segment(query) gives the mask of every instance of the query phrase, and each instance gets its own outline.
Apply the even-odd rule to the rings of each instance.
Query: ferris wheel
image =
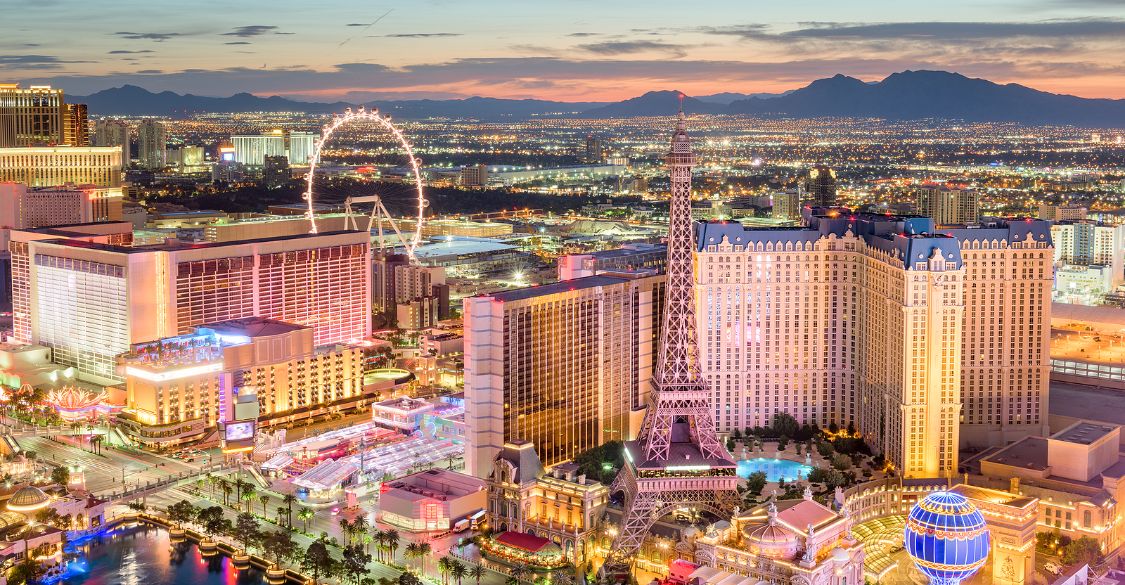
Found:
[[[336,114],[331,121],[322,128],[322,136],[317,143],[310,159],[305,191],[303,197],[307,204],[306,216],[310,224],[310,233],[318,233],[314,200],[314,181],[317,168],[320,164],[323,150],[335,132],[344,126],[357,122],[370,122],[384,130],[398,143],[406,157],[413,182],[407,213],[397,219],[390,214],[381,195],[349,195],[345,200],[345,229],[361,229],[354,206],[361,204],[373,204],[366,226],[367,231],[377,230],[379,247],[384,247],[391,233],[397,242],[392,241],[390,245],[401,245],[413,261],[415,249],[421,244],[425,211],[429,204],[425,196],[420,167],[421,161],[415,157],[412,146],[400,129],[393,124],[389,115],[381,115],[377,109],[368,110],[361,106],[354,110],[349,108],[342,114]]]

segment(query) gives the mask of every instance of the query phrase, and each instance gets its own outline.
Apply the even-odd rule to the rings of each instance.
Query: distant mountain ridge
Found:
[[[933,118],[956,119],[977,122],[1015,122],[1033,124],[1063,124],[1094,127],[1125,127],[1125,100],[1083,98],[1040,91],[1016,84],[1001,85],[990,81],[942,71],[906,71],[893,74],[878,83],[868,83],[843,75],[818,80],[785,96],[769,99],[751,98],[730,103],[728,114],[781,115],[800,118],[829,116],[872,117],[900,120]]]
[[[845,75],[819,79],[802,88],[781,94],[743,94],[728,92],[699,97],[684,97],[684,109],[692,113],[801,117],[870,117],[894,120],[953,119],[975,122],[1015,122],[1033,124],[1063,124],[1090,127],[1125,127],[1125,100],[1083,98],[1040,91],[1016,84],[1001,84],[943,71],[903,71],[871,84]],[[618,102],[565,102],[545,100],[476,97],[446,100],[390,100],[364,103],[400,118],[416,119],[432,117],[473,118],[491,121],[520,120],[541,116],[572,116],[606,118],[667,115],[676,112],[680,91],[660,90]],[[167,92],[153,93],[131,84],[85,96],[72,96],[68,100],[87,104],[92,115],[161,115],[178,117],[203,112],[228,113],[257,111],[324,113],[339,112],[358,104],[306,102],[276,96],[260,97],[245,92],[222,98]]]

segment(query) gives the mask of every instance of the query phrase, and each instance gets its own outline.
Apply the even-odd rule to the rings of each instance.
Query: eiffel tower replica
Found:
[[[600,574],[607,580],[620,580],[629,576],[631,562],[655,522],[679,507],[701,508],[727,519],[738,503],[736,464],[717,436],[709,389],[702,376],[699,362],[693,284],[693,226],[691,216],[691,170],[695,161],[690,139],[687,135],[681,97],[681,106],[670,150],[665,159],[671,181],[670,217],[667,259],[667,280],[659,354],[649,404],[639,438],[625,444],[625,465],[614,481],[611,492],[624,491],[625,516]]]

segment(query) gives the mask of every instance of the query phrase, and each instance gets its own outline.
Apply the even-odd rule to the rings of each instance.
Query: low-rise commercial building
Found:
[[[1047,437],[1028,437],[980,459],[980,472],[986,478],[997,484],[1009,483],[1011,492],[1038,499],[1038,526],[1040,531],[1054,531],[1073,539],[1086,536],[1098,542],[1103,552],[1115,551],[1125,540],[1125,524],[1118,507],[1125,495],[1125,457],[1121,457],[1121,433],[1118,425],[1086,421],[1079,421]]]
[[[430,469],[382,484],[379,503],[381,521],[412,531],[427,531],[450,530],[457,522],[470,518],[486,508],[488,495],[487,485],[485,481],[461,473],[437,469]]]
[[[233,420],[237,396],[252,389],[259,402],[261,424],[269,424],[271,419],[298,411],[309,413],[341,408],[363,393],[362,349],[341,345],[318,348],[314,346],[313,328],[259,317],[251,317],[202,326],[189,334],[134,345],[118,361],[126,392],[126,405],[122,419],[124,428],[140,442],[151,445],[183,442],[201,438],[219,423]]]

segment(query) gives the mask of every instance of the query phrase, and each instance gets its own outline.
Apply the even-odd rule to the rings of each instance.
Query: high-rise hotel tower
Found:
[[[221,243],[141,246],[107,243],[105,239],[56,236],[57,230],[37,231],[13,231],[13,319],[16,339],[52,347],[55,362],[75,367],[83,375],[118,381],[115,357],[128,351],[133,344],[189,333],[200,325],[255,316],[311,327],[315,347],[362,339],[370,334],[370,243],[366,232],[334,232]]]
[[[931,219],[860,214],[849,216],[835,211],[808,215],[805,229],[751,229],[735,223],[713,222],[697,224],[696,284],[702,368],[712,392],[712,403],[720,432],[769,425],[775,413],[787,412],[803,423],[854,425],[908,477],[939,477],[956,472],[959,445],[999,445],[1045,430],[1049,361],[1048,352],[1052,246],[1047,221],[998,221],[972,228],[935,229]]]

